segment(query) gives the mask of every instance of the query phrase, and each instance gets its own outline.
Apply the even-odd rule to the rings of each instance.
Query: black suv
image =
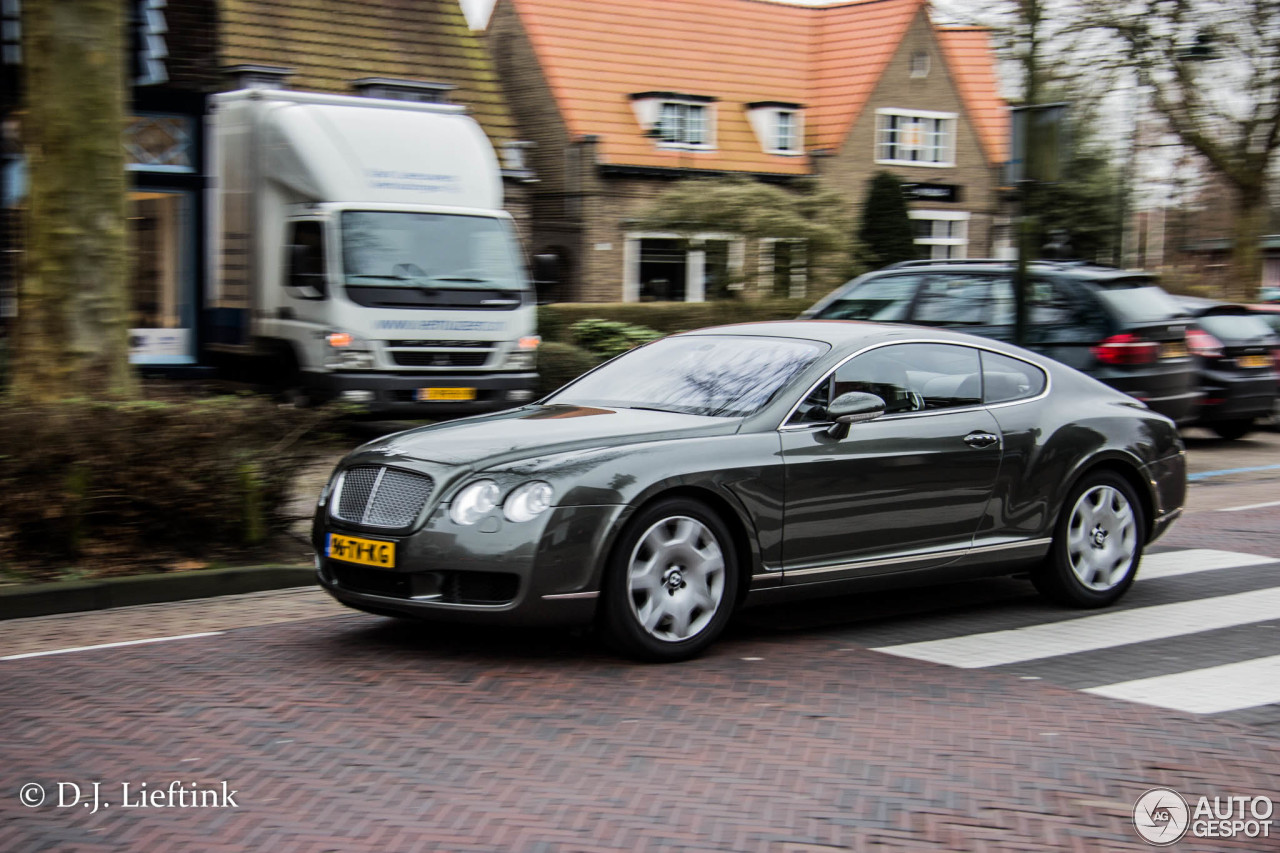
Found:
[[[1186,336],[1193,318],[1148,274],[1092,265],[1080,262],[1048,261],[1031,263],[1026,347],[1084,372],[1145,402],[1150,408],[1182,424],[1195,419],[1200,395],[1197,366],[1189,353]],[[801,316],[806,319],[866,320],[950,327],[1008,342],[1014,339],[1015,311],[1012,262],[997,260],[958,260],[907,261],[858,277],[829,294]]]

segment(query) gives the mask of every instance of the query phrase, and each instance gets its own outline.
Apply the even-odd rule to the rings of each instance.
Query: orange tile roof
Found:
[[[995,56],[990,43],[988,30],[980,27],[939,27],[937,31],[939,41],[956,85],[964,102],[989,162],[995,164],[1004,163],[1008,158],[1010,117],[1005,100],[1000,96],[995,64]]]
[[[865,105],[925,0],[858,0],[834,6],[817,7],[756,0],[509,0],[522,22],[571,135],[596,134],[600,139],[598,153],[603,162],[622,165],[694,168],[804,175],[811,169],[807,157],[764,153],[750,126],[745,104],[764,100],[804,104],[806,149],[837,150]],[[628,96],[652,90],[716,97],[716,137],[714,150],[662,149],[645,136]],[[971,30],[950,30],[948,58],[960,63],[954,76],[991,158],[998,152],[1004,103],[997,95],[989,46]]]

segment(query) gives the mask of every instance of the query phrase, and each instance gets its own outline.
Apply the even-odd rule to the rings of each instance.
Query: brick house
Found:
[[[457,0],[358,0],[342,4],[297,0],[123,0],[128,10],[128,44],[133,82],[124,137],[130,175],[129,220],[132,251],[134,362],[168,370],[203,363],[207,338],[205,242],[207,195],[213,176],[208,173],[204,128],[210,94],[247,85],[287,86],[304,90],[420,100],[445,100],[466,105],[506,158],[507,203],[522,228],[527,226],[525,187],[532,175],[520,162],[521,146],[483,42],[468,27]],[[19,226],[25,201],[19,89],[22,77],[20,0],[5,0],[0,63],[0,124],[5,132],[0,192],[0,297],[10,317],[21,267]]]
[[[923,0],[865,0],[820,8],[757,0],[498,0],[488,26],[489,45],[522,136],[534,143],[529,160],[539,179],[533,198],[533,250],[561,256],[566,301],[703,300],[720,275],[745,281],[746,296],[782,291],[803,294],[806,274],[802,247],[771,240],[750,247],[731,235],[707,234],[690,241],[636,231],[627,224],[673,180],[698,175],[738,175],[788,185],[810,177],[839,192],[856,211],[872,174],[888,169],[910,184],[910,209],[919,242],[935,257],[989,256],[1002,251],[1005,239],[997,191],[1007,146],[1007,109],[997,90],[993,56],[985,30],[940,28],[932,23]]]

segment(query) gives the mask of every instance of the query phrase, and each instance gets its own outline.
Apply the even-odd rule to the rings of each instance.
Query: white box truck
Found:
[[[426,416],[490,411],[531,401],[536,374],[535,300],[511,218],[502,208],[502,177],[493,146],[462,106],[255,88],[215,95],[209,121],[216,188],[212,194],[214,234],[210,251],[208,348],[220,365],[247,366],[254,381],[269,383],[301,401],[343,400],[380,415]]]

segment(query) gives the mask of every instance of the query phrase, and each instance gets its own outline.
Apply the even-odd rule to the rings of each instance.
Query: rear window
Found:
[[[1197,318],[1196,323],[1203,329],[1225,343],[1236,341],[1254,341],[1258,339],[1270,337],[1273,333],[1271,328],[1259,317],[1246,314],[1210,314]]]
[[[1149,278],[1120,279],[1100,287],[1096,291],[1100,300],[1120,318],[1130,322],[1159,322],[1185,318],[1187,314],[1170,295],[1154,284]]]

